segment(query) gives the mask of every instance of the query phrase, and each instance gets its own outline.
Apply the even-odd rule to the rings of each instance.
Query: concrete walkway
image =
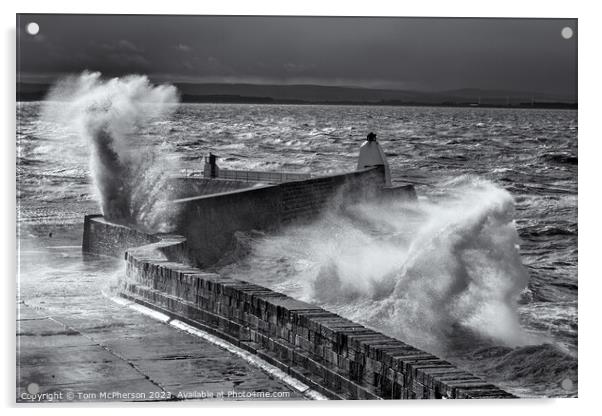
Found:
[[[99,279],[110,279],[112,267],[101,262],[116,262],[112,259],[84,261],[76,248],[57,249],[56,259],[53,252],[45,253],[42,260],[32,251],[22,250],[22,264],[17,313],[17,402],[82,401],[143,401],[197,399],[250,400],[271,400],[306,399],[302,393],[238,356],[207,341],[137,312],[113,301],[103,294]]]

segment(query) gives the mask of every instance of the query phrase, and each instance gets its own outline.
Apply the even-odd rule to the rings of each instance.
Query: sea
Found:
[[[318,175],[355,170],[359,149],[367,134],[373,131],[386,154],[395,184],[414,184],[418,201],[368,202],[340,211],[327,212],[310,224],[294,225],[271,235],[258,231],[237,234],[239,251],[226,254],[215,269],[223,274],[258,283],[318,305],[442,357],[521,397],[577,397],[578,295],[577,197],[578,141],[577,112],[572,110],[315,105],[179,104],[160,117],[145,119],[127,131],[127,140],[155,150],[151,163],[170,174],[192,175],[201,170],[208,152],[216,154],[221,168],[312,173]],[[94,147],[80,125],[47,114],[61,114],[63,102],[18,102],[17,109],[17,235],[19,246],[19,298],[34,298],[36,283],[51,286],[60,270],[98,281],[98,290],[103,290],[124,265],[117,261],[108,272],[106,261],[96,264],[82,259],[80,246],[84,214],[101,212],[102,193],[95,178]]]

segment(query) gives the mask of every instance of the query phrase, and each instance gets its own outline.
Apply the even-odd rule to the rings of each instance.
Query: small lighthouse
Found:
[[[359,155],[357,170],[361,170],[369,167],[378,166],[384,166],[385,172],[385,186],[391,187],[391,179],[389,166],[384,152],[376,139],[376,133],[370,132],[367,136],[366,141],[361,145]]]

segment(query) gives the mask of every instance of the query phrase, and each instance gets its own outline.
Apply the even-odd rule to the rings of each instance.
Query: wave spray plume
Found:
[[[134,75],[104,80],[98,72],[85,72],[78,76],[71,76],[63,79],[53,86],[43,106],[43,118],[67,126],[90,144],[90,171],[103,214],[107,219],[130,224],[149,232],[170,232],[170,220],[174,214],[167,203],[169,197],[164,188],[171,161],[161,157],[163,148],[167,143],[158,144],[143,133],[150,124],[163,122],[175,111],[179,100],[176,88],[168,85],[153,86],[146,76]]]

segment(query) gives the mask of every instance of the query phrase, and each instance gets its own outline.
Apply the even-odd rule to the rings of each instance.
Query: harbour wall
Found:
[[[190,266],[184,262],[189,249],[185,238],[177,235],[161,236],[146,236],[151,243],[137,247],[128,248],[125,253],[126,267],[125,277],[120,281],[120,289],[123,296],[220,337],[239,347],[251,352],[332,399],[416,399],[439,398],[509,398],[513,396],[442,359],[320,308],[252,283],[228,278]],[[100,248],[108,241],[131,243],[124,236],[123,226],[108,223],[101,217],[88,217],[86,223],[90,240],[98,240],[98,244],[90,241],[89,247]],[[139,238],[139,232],[133,232],[132,237]]]
[[[187,238],[192,261],[198,266],[203,267],[213,264],[222,257],[224,253],[233,248],[235,232],[255,230],[272,231],[292,222],[312,220],[327,208],[338,209],[351,202],[385,197],[384,167],[376,167],[349,173],[317,177],[309,179],[262,186],[209,195],[204,195],[180,199],[173,202],[178,205],[179,219],[176,232]],[[405,188],[406,197],[415,198],[412,188]],[[398,196],[402,196],[398,189]]]
[[[113,223],[106,220],[102,215],[97,214],[95,215],[86,215],[84,219],[84,228],[82,242],[82,249],[84,253],[104,255],[114,257],[122,257],[129,248],[137,247],[149,244],[160,240],[160,236],[147,234],[126,226]]]
[[[327,208],[338,209],[348,203],[370,198],[385,198],[392,191],[384,188],[384,170],[381,166],[354,172],[325,176],[290,182],[269,185],[230,180],[180,176],[171,177],[164,191],[178,198],[173,201],[174,211],[179,213],[175,233],[184,236],[187,240],[189,262],[200,267],[205,267],[216,262],[235,245],[234,232],[251,230],[272,231],[295,221],[309,221]],[[83,243],[84,252],[88,252],[121,257],[126,249],[158,241],[158,236],[153,237],[125,226],[118,226],[115,232],[106,232],[107,224],[116,223],[114,219],[105,220],[102,216],[86,216],[85,221]],[[397,197],[415,198],[414,189],[410,187],[395,191]],[[90,222],[95,217],[100,220]],[[91,233],[97,238],[91,239]]]
[[[228,192],[250,188],[257,185],[255,182],[244,181],[224,179],[211,179],[195,176],[172,176],[167,182],[165,192],[174,199],[178,199],[206,195]]]
[[[413,189],[384,189],[384,171],[378,167],[349,174],[337,175],[182,199],[173,203],[182,204],[184,214],[179,226],[184,235],[150,235],[107,221],[101,216],[87,216],[84,225],[83,249],[87,252],[122,257],[125,252],[126,272],[120,283],[121,294],[125,297],[216,335],[259,356],[314,389],[334,399],[501,398],[515,397],[440,358],[320,308],[258,285],[205,272],[199,266],[210,263],[227,249],[235,231],[256,229],[271,230],[296,220],[311,219],[328,207],[335,209],[344,207],[346,202],[367,198],[395,196],[413,197]]]

